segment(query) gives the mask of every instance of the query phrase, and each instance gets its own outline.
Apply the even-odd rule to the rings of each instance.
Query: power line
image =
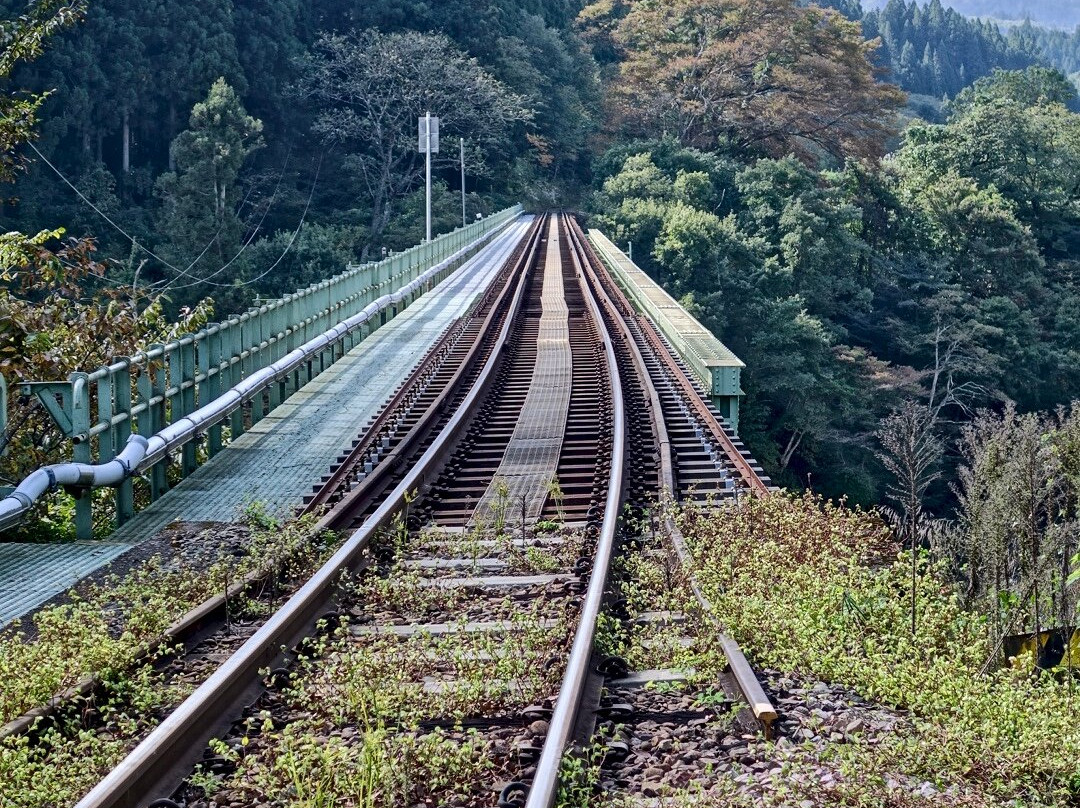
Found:
[[[159,256],[132,236],[96,205],[54,165],[42,153],[32,141],[27,143],[40,159],[76,193],[78,197],[121,234],[131,242],[134,247],[143,251],[180,275],[195,278],[192,283],[176,286],[166,286],[162,291],[183,289],[204,283],[219,287],[246,286],[259,281],[279,265],[292,247],[306,219],[321,172],[323,157],[320,158],[306,204],[299,223],[282,253],[272,265],[255,277],[237,284],[216,282],[208,279],[217,275],[235,261],[251,242],[255,233],[234,257],[222,267],[204,278],[196,278],[189,271],[205,253],[216,239],[221,230],[186,269],[181,269]],[[284,175],[284,165],[271,200],[271,206]],[[269,209],[268,205],[260,222],[260,227]]]
[[[232,284],[216,284],[208,280],[218,275],[235,262],[254,239],[277,195],[292,151],[290,147],[269,204],[264,210],[258,226],[236,255],[221,267],[203,278],[196,276],[190,271],[202,258],[220,235],[224,228],[223,224],[198,255],[183,269],[179,268],[155,253],[132,236],[96,205],[55,166],[36,146],[33,142],[27,142],[30,147],[47,166],[55,173],[77,194],[80,199],[127,239],[136,249],[140,249],[176,273],[178,277],[185,277],[194,279],[189,283],[173,287],[170,282],[156,291],[163,292],[173,289],[184,289],[204,283],[220,286],[226,286]],[[246,204],[250,191],[242,204]]]
[[[32,141],[27,141],[30,147],[46,165],[50,167],[83,201],[104,219],[114,228],[129,240],[135,248],[141,249],[149,255],[171,269],[182,274],[187,274],[186,270],[182,270],[159,256],[138,241],[113,220],[87,197],[57,168],[42,153]]]
[[[280,189],[291,154],[292,148],[290,147],[270,200],[264,209],[258,223],[247,240],[242,245],[239,251],[228,261],[218,269],[204,277],[182,285],[172,285],[172,281],[167,282],[165,286],[159,290],[163,293],[172,290],[181,290],[204,283],[210,283],[210,279],[219,275],[239,258],[259,233],[269,211],[272,207]],[[220,235],[220,228],[217,235]]]
[[[210,285],[221,287],[241,287],[251,285],[267,275],[280,264],[293,245],[306,219],[320,175],[323,158],[320,157],[316,172],[302,216],[298,225],[281,255],[271,266],[254,278],[235,284],[228,284],[209,281]]]

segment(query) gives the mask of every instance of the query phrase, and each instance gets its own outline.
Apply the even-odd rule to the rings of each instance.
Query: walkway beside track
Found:
[[[746,365],[655,281],[651,278],[599,230],[591,229],[587,235],[611,271],[612,276],[635,308],[651,320],[702,384],[715,405],[734,431],[738,432],[739,403],[743,393],[741,386],[741,371]]]
[[[292,396],[173,489],[122,526],[104,543],[33,545],[0,542],[0,627],[73,586],[76,582],[175,521],[198,522],[234,522],[248,504],[259,503],[271,514],[287,515],[297,508],[337,457],[348,447],[447,326],[465,313],[522,240],[532,220],[524,216],[447,279],[357,345],[351,352]]]
[[[537,338],[535,367],[522,411],[496,474],[476,509],[477,514],[485,514],[502,499],[513,514],[524,508],[526,519],[534,521],[539,517],[557,470],[572,387],[573,357],[570,344],[569,313],[565,298],[558,217],[552,216],[548,232],[541,295],[542,308]]]

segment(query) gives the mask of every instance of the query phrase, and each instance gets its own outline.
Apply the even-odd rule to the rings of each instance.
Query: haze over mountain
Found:
[[[1071,29],[1080,26],[1080,3],[1057,0],[943,0],[943,5],[950,6],[960,13],[967,15],[1013,21],[1021,21],[1029,17],[1034,23]],[[863,0],[862,6],[867,10],[883,8],[890,0]],[[925,0],[919,0],[920,5],[926,5]]]

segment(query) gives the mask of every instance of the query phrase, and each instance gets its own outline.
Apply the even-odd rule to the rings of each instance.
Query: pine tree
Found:
[[[177,170],[163,175],[158,179],[157,190],[164,204],[160,229],[169,240],[165,248],[172,263],[185,266],[197,260],[204,250],[219,267],[235,255],[239,248],[243,227],[235,209],[239,200],[239,177],[247,157],[262,145],[262,123],[246,113],[235,91],[223,78],[219,78],[212,86],[206,99],[192,107],[188,129],[177,136],[172,145],[172,154]],[[198,263],[191,274],[202,277],[208,270]]]

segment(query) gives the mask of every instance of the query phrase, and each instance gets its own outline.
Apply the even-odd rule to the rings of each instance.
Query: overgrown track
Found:
[[[170,794],[199,805],[200,790],[190,783],[173,792],[215,734],[242,734],[246,745],[256,723],[307,727],[362,742],[374,736],[402,754],[439,745],[467,725],[469,750],[489,763],[437,795],[442,804],[551,806],[554,802],[567,749],[590,738],[601,681],[594,655],[595,631],[609,594],[612,559],[631,537],[621,514],[646,512],[668,498],[765,492],[769,485],[655,330],[633,312],[572,219],[541,217],[471,314],[452,326],[416,367],[311,498],[306,510],[321,514],[321,526],[347,534],[337,553],[77,807],[142,806]],[[270,733],[255,739],[250,759],[275,759],[280,741]],[[236,762],[215,756],[213,771],[230,771]],[[509,782],[497,799],[493,779]],[[676,537],[674,550],[685,563],[685,548]]]
[[[345,541],[331,559],[298,591],[244,645],[188,698],[80,803],[80,807],[145,805],[150,798],[169,794],[208,741],[237,715],[259,684],[259,670],[279,664],[281,648],[295,648],[311,631],[318,616],[326,611],[343,572],[364,564],[366,548],[378,532],[389,526],[424,479],[443,460],[459,430],[490,385],[499,354],[507,342],[509,326],[522,299],[525,278],[535,251],[537,229],[533,231],[507,285],[513,292],[506,300],[507,311],[498,327],[489,321],[497,336],[470,389],[456,408],[452,408],[441,432],[433,441],[424,441],[438,412],[430,412],[428,423],[415,427],[400,441],[415,450],[427,445],[418,461],[406,467],[394,489]],[[348,502],[328,524],[352,524],[372,503],[371,486],[352,491]],[[380,466],[384,474],[398,472],[400,468],[387,457]]]

